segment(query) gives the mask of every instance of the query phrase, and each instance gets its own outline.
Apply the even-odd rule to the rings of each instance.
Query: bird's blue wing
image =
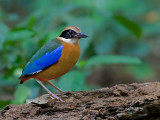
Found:
[[[62,54],[63,47],[61,43],[56,39],[57,40],[52,40],[50,41],[41,48],[30,60],[25,67],[22,73],[22,75],[32,75],[41,71],[47,67],[48,67],[53,64],[57,62],[60,58]]]

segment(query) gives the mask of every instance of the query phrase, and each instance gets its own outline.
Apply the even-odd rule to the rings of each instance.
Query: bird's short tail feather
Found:
[[[20,84],[24,84],[22,83],[24,82],[33,77],[34,76],[28,75],[22,75],[17,79],[22,81],[20,81]]]

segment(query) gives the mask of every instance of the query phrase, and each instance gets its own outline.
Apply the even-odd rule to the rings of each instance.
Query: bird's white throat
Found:
[[[59,39],[63,41],[71,44],[75,44],[78,43],[79,39],[78,38],[68,39],[61,37],[56,37]]]

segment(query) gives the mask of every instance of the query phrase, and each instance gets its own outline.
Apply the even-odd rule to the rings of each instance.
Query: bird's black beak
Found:
[[[89,36],[83,33],[78,33],[73,37],[78,38],[85,38]]]

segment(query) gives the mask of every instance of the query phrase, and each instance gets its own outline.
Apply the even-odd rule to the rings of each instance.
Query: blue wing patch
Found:
[[[60,58],[62,54],[63,47],[62,45],[58,47],[57,48],[50,52],[45,53],[44,55],[36,60],[35,60],[32,62],[28,62],[28,63],[24,69],[22,75],[31,75],[35,73],[37,73],[41,71],[47,67],[57,62]]]

